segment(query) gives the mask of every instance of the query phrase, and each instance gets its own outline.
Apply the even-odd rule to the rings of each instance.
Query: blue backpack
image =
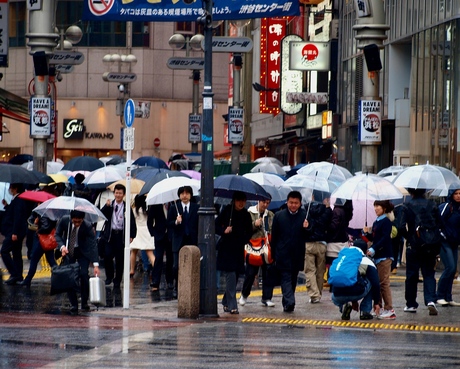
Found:
[[[358,280],[358,272],[363,256],[361,250],[355,247],[344,247],[339,253],[337,258],[333,262],[329,270],[329,274],[328,283],[334,287],[348,287],[352,286],[356,284]]]

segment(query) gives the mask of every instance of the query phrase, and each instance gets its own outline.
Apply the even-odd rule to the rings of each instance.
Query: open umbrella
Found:
[[[8,204],[11,203],[12,197],[13,196],[9,193],[9,189],[10,183],[2,182],[0,182],[0,211],[4,211],[4,206],[1,200],[4,199]]]
[[[48,161],[47,164],[47,170],[46,172],[48,175],[57,173],[63,168],[64,164],[59,162],[52,161]],[[26,168],[28,170],[33,170],[33,161],[32,161],[22,164],[22,167]]]
[[[191,187],[195,196],[200,190],[200,181],[193,179],[182,177],[170,177],[172,178],[167,178],[155,184],[150,190],[147,195],[146,202],[147,205],[164,204],[179,199],[177,192],[180,187],[187,186]]]
[[[188,175],[190,178],[194,179],[201,180],[201,173],[197,171],[193,170],[182,170],[179,172],[181,172]]]
[[[265,162],[263,162],[258,164],[251,169],[251,173],[255,173],[259,172],[277,174],[281,175],[285,175],[286,173],[284,169],[279,165],[275,163]]]
[[[332,163],[323,161],[321,162],[314,162],[306,165],[301,168],[297,171],[297,174],[308,175],[317,175],[317,177],[321,177],[327,179],[336,183],[336,184],[340,184],[349,178],[353,177],[351,173],[347,169]]]
[[[146,182],[147,182],[159,173],[163,172],[167,172],[168,173],[172,171],[169,169],[162,168],[144,167],[139,167],[134,169],[131,172],[132,177],[135,178],[140,179]]]
[[[106,220],[106,218],[96,206],[84,198],[69,196],[60,196],[46,201],[32,210],[41,216],[46,216],[52,220],[57,220],[66,215],[69,215],[71,210],[78,210],[85,213],[85,218],[92,223],[95,223],[100,220]]]
[[[81,171],[81,170],[90,172],[104,166],[104,163],[98,159],[90,156],[78,156],[80,157],[75,157],[71,159],[66,163],[62,169],[64,170],[77,171]]]
[[[214,183],[214,197],[232,198],[235,192],[242,192],[246,194],[247,200],[262,200],[269,199],[270,197],[263,187],[257,183],[249,179],[242,176],[230,174],[231,175],[222,175],[215,178]]]
[[[291,187],[284,184],[282,185],[275,186],[271,185],[262,185],[263,188],[270,194],[272,198],[269,206],[268,209],[271,210],[280,208],[282,205],[286,203],[287,198],[288,194],[292,191]]]
[[[33,160],[33,156],[29,154],[18,154],[11,158],[8,162],[10,164],[17,165],[21,165],[28,162]]]
[[[145,183],[143,180],[132,178],[130,181],[130,190],[131,194],[137,194],[140,192],[143,187]],[[118,181],[112,183],[111,185],[107,186],[107,189],[114,191],[114,189],[117,184],[121,184],[125,186],[126,188],[126,179],[122,179],[120,180],[116,180]]]
[[[259,172],[257,173],[249,173],[243,174],[243,177],[245,177],[254,181],[262,186],[267,185],[275,186],[279,186],[284,185],[284,180],[279,176],[275,174],[269,173]]]
[[[142,156],[134,161],[132,165],[145,166],[150,166],[156,168],[168,168],[167,164],[161,159],[153,156]]]
[[[166,171],[162,171],[158,173],[147,181],[145,183],[143,187],[139,193],[139,195],[144,195],[148,193],[154,185],[168,178],[177,177],[183,178],[186,179],[190,179],[190,177],[186,174],[182,172],[178,171],[172,171],[168,170]]]
[[[418,189],[432,190],[431,195],[434,196],[447,196],[450,185],[455,184],[460,185],[460,180],[453,172],[446,168],[428,164],[422,165],[409,167],[400,172],[393,181],[393,185],[400,187]]]
[[[30,201],[42,203],[50,199],[52,199],[56,197],[56,196],[45,191],[25,191],[18,195],[19,198]]]
[[[103,167],[93,171],[85,178],[83,182],[88,188],[93,189],[105,189],[107,186],[116,181],[125,178],[116,167],[115,169],[112,165],[107,167]]]
[[[312,190],[314,190],[331,193],[338,187],[337,184],[322,177],[317,176],[313,175],[305,175],[297,174],[288,178],[284,183],[294,189],[298,190],[306,188]]]
[[[386,177],[396,175],[403,171],[406,167],[399,165],[394,165],[383,169],[376,174],[382,177]]]
[[[35,171],[30,171],[20,166],[7,164],[0,164],[0,182],[17,183],[29,184],[48,183],[52,181],[48,176],[42,173]]]
[[[260,163],[273,163],[278,165],[282,167],[283,165],[283,164],[279,159],[272,157],[263,157],[255,159],[255,162]]]
[[[52,174],[48,175],[52,178],[53,182],[51,183],[68,183],[69,181],[69,179],[65,174],[59,173],[55,174]]]

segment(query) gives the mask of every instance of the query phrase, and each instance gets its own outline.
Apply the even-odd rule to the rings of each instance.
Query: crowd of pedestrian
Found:
[[[256,280],[261,281],[262,293],[261,304],[267,307],[276,306],[272,300],[274,286],[281,286],[283,312],[294,312],[296,305],[295,294],[299,272],[304,272],[309,302],[315,304],[323,302],[323,287],[329,286],[333,303],[338,306],[344,320],[350,319],[351,310],[361,311],[360,319],[396,319],[389,279],[401,261],[400,249],[403,243],[406,269],[404,312],[414,313],[418,310],[417,293],[420,270],[423,277],[423,296],[430,315],[438,315],[436,304],[443,306],[460,306],[452,297],[452,287],[457,271],[460,212],[460,188],[451,187],[445,203],[439,205],[425,196],[425,190],[408,189],[412,199],[396,208],[389,200],[374,201],[374,209],[377,218],[371,227],[364,226],[359,234],[349,228],[349,223],[353,216],[353,204],[351,200],[337,199],[331,207],[330,193],[314,190],[311,199],[303,199],[299,191],[291,191],[280,209],[268,210],[271,200],[264,199],[247,206],[246,193],[235,191],[230,204],[220,207],[215,219],[215,234],[220,236],[216,246],[216,270],[224,275],[225,289],[221,302],[224,313],[239,314],[238,305],[245,305]],[[21,184],[11,183],[12,202],[1,201],[5,209],[2,219],[1,231],[4,237],[1,252],[3,262],[10,275],[5,283],[30,288],[40,259],[45,255],[50,266],[56,265],[56,258],[65,258],[80,263],[81,295],[81,309],[88,311],[89,273],[91,265],[95,274],[99,276],[99,261],[105,269],[106,285],[118,290],[123,280],[126,215],[130,211],[130,277],[135,275],[139,249],[146,258],[145,272],[149,274],[152,293],[159,293],[163,273],[166,282],[164,288],[172,291],[173,298],[177,298],[178,284],[179,252],[184,245],[198,245],[198,206],[191,186],[180,187],[177,191],[177,201],[161,205],[146,206],[145,196],[136,196],[131,206],[124,201],[126,190],[125,185],[117,184],[112,194],[100,208],[107,220],[98,234],[103,241],[98,248],[95,226],[84,219],[86,214],[76,211],[56,222],[32,212],[27,202],[18,196],[25,190]],[[333,267],[341,263],[342,250],[352,247],[361,252],[355,273],[358,277],[354,284],[346,287],[326,283]],[[48,234],[55,229],[58,253],[42,250],[38,234]],[[29,232],[31,236],[29,255],[30,265],[27,276],[23,278],[22,244]],[[74,194],[89,199],[94,197],[82,183],[83,179],[79,177]],[[72,313],[78,313],[77,295],[72,291],[68,293]],[[430,235],[428,221],[439,234],[432,243],[423,239],[423,234]],[[439,256],[445,268],[437,284],[435,277],[435,268]],[[245,275],[239,299],[237,293],[239,277]]]

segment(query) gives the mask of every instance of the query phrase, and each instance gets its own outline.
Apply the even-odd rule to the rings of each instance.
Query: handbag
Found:
[[[57,242],[55,238],[55,229],[51,229],[53,230],[48,234],[43,234],[37,233],[38,238],[41,246],[44,251],[48,251],[56,249],[58,246]]]
[[[260,238],[250,239],[249,243],[245,245],[245,259],[248,264],[255,266],[261,266],[264,264],[270,264],[274,261],[271,256],[271,248],[268,241],[268,237],[262,237]]]
[[[50,295],[60,294],[72,290],[78,291],[80,288],[80,267],[78,263],[69,263],[69,260],[66,256],[62,261],[60,265],[56,265],[52,267],[51,278],[51,286]]]

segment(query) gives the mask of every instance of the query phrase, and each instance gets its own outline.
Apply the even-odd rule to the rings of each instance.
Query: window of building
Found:
[[[26,44],[26,40],[25,36],[26,32],[26,2],[10,2],[8,10],[9,12],[8,16],[9,20],[8,29],[9,47],[24,47]]]
[[[132,46],[135,47],[149,47],[149,23],[147,22],[133,22],[132,25],[133,34],[132,37]]]

